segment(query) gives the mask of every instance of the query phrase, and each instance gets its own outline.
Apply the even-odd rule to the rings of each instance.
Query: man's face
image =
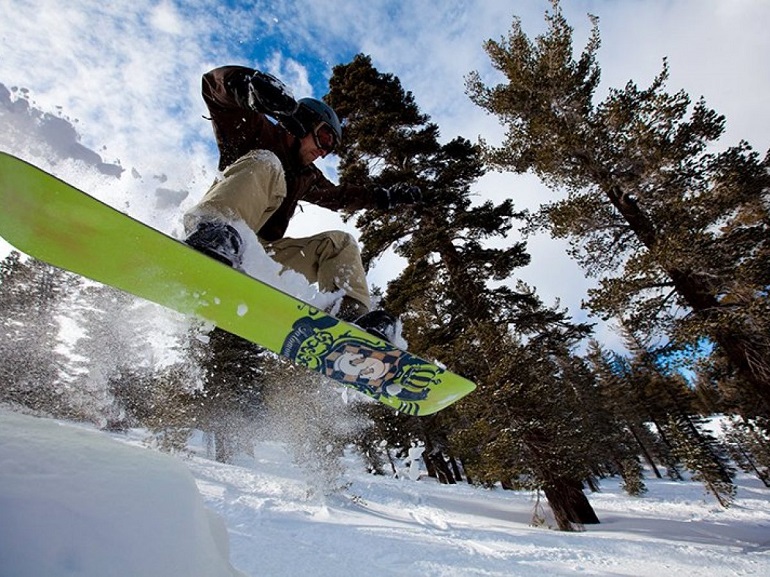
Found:
[[[315,140],[314,134],[311,132],[300,139],[300,145],[299,154],[302,165],[305,166],[311,164],[319,158],[326,156],[327,152],[321,148],[318,147]]]
[[[337,143],[334,133],[327,124],[321,123],[315,127],[315,129],[300,139],[300,158],[303,165],[308,165],[312,163],[319,157],[324,157],[334,149]]]

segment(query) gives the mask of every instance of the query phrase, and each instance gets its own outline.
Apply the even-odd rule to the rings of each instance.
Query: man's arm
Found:
[[[316,169],[318,172],[315,184],[305,196],[304,200],[332,210],[356,211],[356,210],[377,208],[383,210],[388,210],[397,205],[418,203],[422,201],[422,195],[419,187],[402,183],[398,183],[388,188],[378,187],[366,187],[347,185],[335,185],[323,176],[320,170]]]
[[[239,66],[223,66],[210,71],[203,75],[202,82],[202,94],[207,106],[212,114],[235,110],[255,112],[248,107],[249,84],[251,79],[256,71],[250,68]]]
[[[377,207],[376,200],[371,188],[351,185],[336,185],[326,178],[319,169],[313,167],[317,174],[314,184],[304,196],[304,200],[334,211],[354,211]]]
[[[202,76],[202,96],[208,108],[220,154],[219,169],[223,170],[242,156],[257,147],[272,150],[281,157],[285,156],[284,150],[288,148],[288,141],[291,137],[273,124],[265,115],[277,116],[278,113],[268,111],[265,102],[272,107],[283,106],[284,110],[290,108],[294,98],[288,93],[275,92],[275,84],[265,78],[272,78],[251,68],[240,66],[223,66],[210,71]]]

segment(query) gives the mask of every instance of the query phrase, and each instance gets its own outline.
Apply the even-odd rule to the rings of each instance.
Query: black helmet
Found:
[[[301,98],[298,102],[298,108],[293,117],[301,124],[305,134],[312,132],[319,123],[325,123],[330,127],[336,138],[336,142],[340,142],[342,138],[342,129],[341,124],[336,114],[332,108],[322,101],[314,98]]]

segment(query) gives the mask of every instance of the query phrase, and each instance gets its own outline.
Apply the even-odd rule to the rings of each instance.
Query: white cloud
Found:
[[[307,68],[302,64],[296,60],[284,57],[280,52],[276,51],[266,60],[265,65],[261,68],[279,78],[289,87],[296,98],[301,98],[307,96],[313,96],[313,88],[311,84]]]
[[[151,10],[151,17],[150,22],[154,28],[162,32],[173,35],[181,35],[183,32],[183,19],[173,4],[168,1],[163,1]]]

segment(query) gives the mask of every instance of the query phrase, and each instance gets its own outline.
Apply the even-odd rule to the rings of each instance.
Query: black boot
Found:
[[[188,236],[184,242],[196,250],[209,256],[234,268],[240,269],[242,265],[243,252],[244,248],[241,237],[235,228],[225,223],[212,221],[206,221],[198,224],[197,229]]]
[[[367,332],[392,344],[393,344],[396,337],[398,319],[384,310],[375,310],[362,315],[352,323],[363,329]]]
[[[347,295],[344,295],[339,305],[339,309],[336,314],[337,318],[351,323],[361,328],[367,332],[392,344],[396,334],[398,320],[391,314],[383,310],[368,311],[368,307],[356,299]]]
[[[344,321],[353,323],[360,317],[368,312],[368,307],[358,300],[345,294],[342,298],[337,307],[336,317]]]

